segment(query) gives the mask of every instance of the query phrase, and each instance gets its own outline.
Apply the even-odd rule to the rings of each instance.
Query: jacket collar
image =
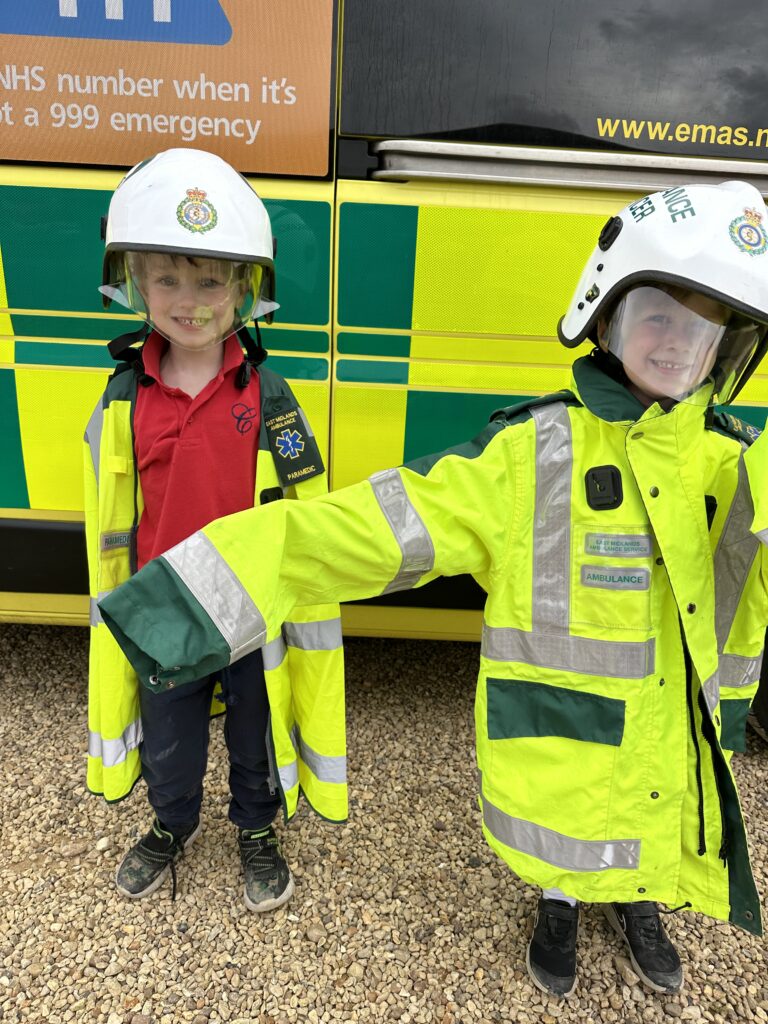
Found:
[[[668,423],[694,420],[702,417],[707,407],[708,395],[703,390],[690,401],[678,403],[666,413],[656,402],[646,408],[623,384],[613,378],[601,368],[592,356],[578,358],[573,364],[571,387],[579,399],[594,415],[607,422],[633,423],[642,420],[663,420]]]

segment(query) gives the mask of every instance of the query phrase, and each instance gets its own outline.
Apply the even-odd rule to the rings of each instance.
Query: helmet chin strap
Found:
[[[250,381],[253,368],[259,366],[266,360],[268,353],[263,347],[258,321],[253,321],[258,343],[255,343],[250,333],[244,325],[240,327],[237,333],[238,338],[246,353],[243,363],[237,375],[237,385],[241,388],[247,387]]]

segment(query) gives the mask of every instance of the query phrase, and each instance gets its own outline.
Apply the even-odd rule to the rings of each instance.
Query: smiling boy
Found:
[[[176,863],[199,833],[211,714],[226,714],[224,734],[229,756],[230,820],[235,824],[244,876],[244,903],[259,913],[281,906],[293,895],[294,883],[271,823],[280,809],[292,816],[301,788],[312,805],[330,821],[346,818],[343,666],[338,606],[308,603],[264,654],[254,643],[241,648],[232,664],[204,667],[191,686],[159,694],[142,687],[96,612],[96,600],[164,551],[217,518],[285,497],[307,497],[326,491],[323,464],[305,418],[284,379],[263,366],[266,353],[245,328],[249,318],[270,317],[274,309],[273,239],[267,209],[245,179],[216,155],[196,150],[169,150],[128,172],[112,198],[107,223],[103,292],[107,304],[117,300],[145,321],[142,330],[111,343],[111,354],[122,358],[86,430],[86,526],[93,607],[89,693],[89,788],[112,801],[125,797],[141,773],[155,818],[148,832],[125,854],[117,870],[116,885],[121,895],[136,899],[151,895],[171,873],[175,889]],[[269,424],[287,419],[300,425],[304,472],[298,484],[290,479]],[[184,632],[194,646],[194,626]],[[273,541],[261,534],[262,551]]]

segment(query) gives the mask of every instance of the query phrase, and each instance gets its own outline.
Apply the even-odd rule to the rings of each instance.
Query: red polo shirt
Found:
[[[236,335],[225,341],[223,365],[219,372],[194,399],[180,389],[165,386],[160,377],[160,360],[168,342],[153,331],[143,348],[144,369],[156,382],[146,387],[139,385],[134,420],[136,459],[145,507],[139,522],[137,541],[139,567],[219,517],[250,508],[254,505],[255,474],[260,424],[260,390],[258,373],[253,372],[247,388],[237,388],[236,377],[244,356]]]

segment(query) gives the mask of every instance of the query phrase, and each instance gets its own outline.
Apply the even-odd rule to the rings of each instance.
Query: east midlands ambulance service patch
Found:
[[[729,227],[730,236],[739,249],[752,255],[760,255],[768,250],[768,236],[762,224],[762,215],[753,209],[746,208],[742,217],[736,218],[732,221]]]
[[[218,219],[217,213],[211,202],[206,197],[208,193],[198,188],[194,188],[186,190],[186,197],[178,206],[176,211],[178,222],[185,228],[195,233],[199,233],[208,231],[215,227]]]

